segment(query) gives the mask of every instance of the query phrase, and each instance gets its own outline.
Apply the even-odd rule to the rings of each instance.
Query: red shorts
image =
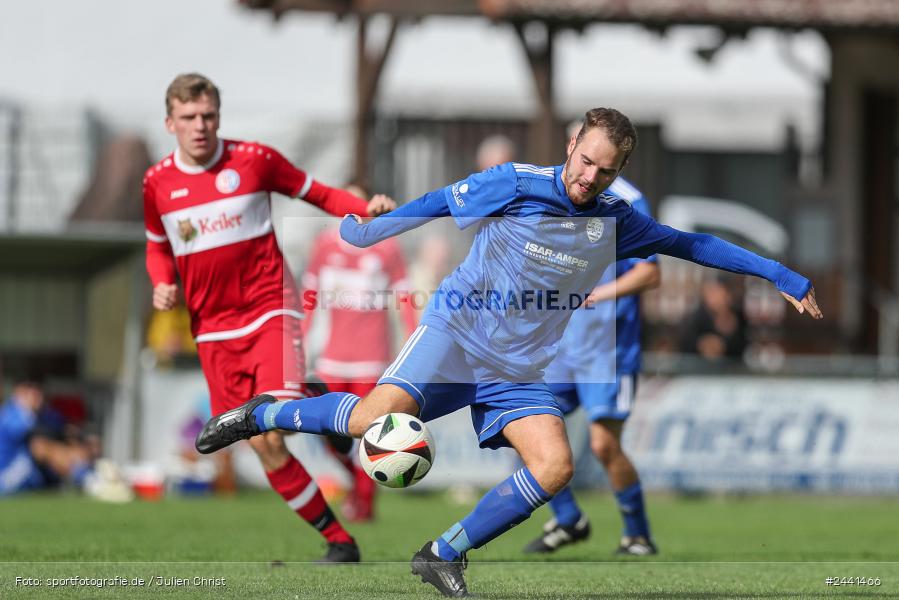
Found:
[[[210,393],[211,412],[214,416],[241,405],[258,394],[267,393],[281,399],[293,399],[305,397],[305,363],[299,319],[288,316],[276,316],[267,321],[256,331],[236,339],[202,342],[198,344],[198,354]]]

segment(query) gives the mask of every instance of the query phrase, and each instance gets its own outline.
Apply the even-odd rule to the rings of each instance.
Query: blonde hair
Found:
[[[220,108],[221,103],[219,90],[209,79],[202,75],[197,73],[188,73],[178,75],[167,88],[165,99],[166,109],[166,114],[171,115],[173,99],[184,103],[195,100],[204,95],[209,96],[216,103],[216,108]]]

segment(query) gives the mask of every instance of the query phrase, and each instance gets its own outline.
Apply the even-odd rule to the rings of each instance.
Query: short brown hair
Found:
[[[600,128],[604,130],[609,140],[619,149],[624,152],[626,157],[630,155],[637,143],[637,135],[634,127],[626,115],[615,109],[609,108],[594,108],[586,112],[583,123],[577,135],[576,143],[579,143],[587,131],[594,128]]]
[[[173,100],[177,100],[183,103],[198,99],[203,95],[207,95],[214,100],[217,108],[220,108],[221,103],[219,90],[209,79],[202,75],[197,73],[188,73],[178,75],[167,88],[165,99],[166,107],[166,113],[170,116],[172,109],[172,104]]]

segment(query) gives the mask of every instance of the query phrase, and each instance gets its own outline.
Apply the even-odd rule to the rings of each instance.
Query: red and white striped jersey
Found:
[[[276,315],[301,316],[297,293],[274,234],[271,217],[270,191],[301,198],[335,215],[342,216],[348,213],[365,214],[366,202],[346,192],[322,185],[294,166],[275,150],[263,144],[221,139],[215,154],[205,166],[184,165],[176,150],[148,170],[144,179],[144,206],[147,241],[147,267],[153,285],[175,282],[175,267],[181,280],[194,334],[198,342],[237,338],[248,334]]]
[[[391,357],[391,335],[388,308],[398,306],[406,329],[411,332],[417,324],[415,310],[409,300],[401,300],[408,292],[405,263],[400,246],[394,239],[388,239],[369,248],[357,248],[341,240],[337,229],[323,231],[315,240],[309,264],[302,278],[303,290],[316,291],[318,308],[329,311],[330,325],[327,343],[316,363],[316,369],[320,375],[327,374],[338,375],[347,379],[377,378],[386,367]],[[303,328],[308,330],[314,311],[309,311]],[[308,310],[310,306],[310,295],[304,291],[304,301]]]

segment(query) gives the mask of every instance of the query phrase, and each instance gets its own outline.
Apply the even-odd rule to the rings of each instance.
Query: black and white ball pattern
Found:
[[[363,436],[359,448],[360,463],[367,474],[379,484],[393,488],[404,488],[413,485],[422,479],[430,469],[435,455],[433,439],[426,425],[416,417],[401,413],[390,413],[377,419],[370,424]]]

